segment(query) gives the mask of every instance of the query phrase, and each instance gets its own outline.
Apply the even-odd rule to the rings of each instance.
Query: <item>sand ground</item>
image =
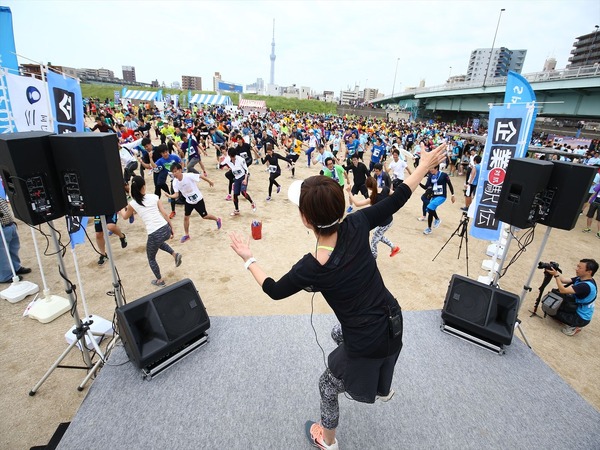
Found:
[[[240,201],[241,216],[229,217],[234,205],[224,200],[227,183],[223,171],[215,169],[215,160],[212,156],[204,159],[209,176],[216,184],[212,189],[203,181],[201,186],[209,213],[223,217],[223,229],[218,231],[213,221],[202,220],[197,214],[191,217],[191,240],[183,244],[178,241],[183,233],[183,206],[178,206],[174,223],[176,231],[172,246],[183,255],[183,264],[176,269],[171,257],[162,252],[157,258],[168,284],[187,277],[193,281],[210,316],[308,314],[311,310],[310,294],[301,292],[286,300],[275,302],[265,296],[229,246],[228,233],[234,231],[250,234],[250,223],[255,219],[263,222],[263,239],[251,243],[256,257],[266,272],[277,280],[304,254],[314,249],[316,239],[302,226],[296,207],[287,200],[286,192],[291,181],[290,172],[284,169],[279,180],[283,186],[282,192],[266,203],[268,176],[263,167],[253,166],[249,191],[259,208],[254,214],[246,201]],[[81,393],[76,389],[86,374],[85,370],[56,369],[32,398],[28,393],[66,348],[64,335],[74,322],[68,313],[46,325],[21,315],[32,296],[19,303],[0,302],[0,382],[3,404],[0,414],[0,449],[22,449],[47,443],[59,423],[73,418],[91,383]],[[381,243],[378,263],[388,288],[395,294],[405,311],[441,309],[452,274],[467,275],[466,241],[459,256],[460,236],[453,236],[436,260],[432,260],[460,223],[463,200],[458,188],[457,204],[446,203],[440,208],[441,226],[428,236],[423,235],[424,223],[416,220],[420,213],[420,191],[415,195],[396,216],[388,237],[402,249],[393,259],[389,257],[389,249]],[[536,270],[532,282],[533,292],[527,295],[520,310],[522,326],[534,351],[589,402],[600,411],[600,392],[596,380],[600,370],[600,355],[594,350],[600,347],[600,323],[597,317],[578,336],[566,337],[554,321],[530,316],[528,310],[532,308],[543,277],[542,270]],[[98,268],[98,256],[89,242],[76,247],[74,255],[68,246],[63,255],[68,277],[77,287],[79,314],[84,315],[84,298],[89,312],[112,321],[116,301],[106,293],[112,291],[112,274],[108,264]],[[145,253],[146,232],[140,219],[131,224],[120,219],[119,223],[130,244],[122,250],[116,237],[111,238],[114,259],[128,303],[155,291]],[[584,257],[599,258],[600,240],[592,233],[581,233],[586,218],[580,217],[576,228],[571,231],[552,230],[541,260],[559,262],[567,275],[572,276],[578,260]],[[500,280],[501,288],[519,295],[537,259],[545,227],[540,226],[533,242]],[[48,233],[48,225],[42,225],[35,235],[48,288],[52,294],[66,296],[53,247],[43,233]],[[29,227],[21,223],[19,227],[22,263],[34,269],[26,279],[44,287]],[[481,267],[489,243],[471,238],[468,242],[469,277],[475,278],[486,273]],[[332,313],[321,296],[316,294],[314,304],[315,313]],[[296,179],[314,175],[318,169],[305,167],[300,159]],[[66,364],[77,365],[82,363],[81,351],[73,350],[65,360]],[[68,244],[63,218],[54,223],[62,232],[61,243]],[[527,381],[533,389],[548,389],[533,379]],[[461,189],[464,177],[453,177],[454,185]],[[515,241],[509,250],[509,258],[518,250]],[[94,231],[91,224],[86,228],[93,243]],[[77,280],[74,256],[79,268],[81,283]],[[146,181],[151,184],[151,175],[146,173]]]

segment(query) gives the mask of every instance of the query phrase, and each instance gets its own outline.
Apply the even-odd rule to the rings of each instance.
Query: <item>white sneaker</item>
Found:
[[[393,395],[394,397],[395,391],[392,389],[391,388],[387,396],[381,396],[377,395],[375,399],[383,402],[387,402],[392,399]]]

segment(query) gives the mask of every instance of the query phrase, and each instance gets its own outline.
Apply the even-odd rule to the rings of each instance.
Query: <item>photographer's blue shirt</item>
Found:
[[[577,305],[577,313],[583,320],[591,320],[595,307],[595,301],[597,294],[597,285],[593,279],[582,281],[577,276],[572,279],[572,286],[575,293],[575,298]]]

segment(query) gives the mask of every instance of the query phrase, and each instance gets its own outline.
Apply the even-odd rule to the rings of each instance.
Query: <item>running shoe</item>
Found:
[[[266,196],[266,201],[270,201],[271,199],[271,198],[269,195],[267,198]]]
[[[350,212],[351,214],[353,210],[353,207],[351,206],[349,206],[346,211],[349,215]]]
[[[225,199],[226,201],[230,201],[232,200],[232,196],[229,194],[228,194]]]
[[[240,215],[240,211],[238,210],[234,210],[231,214],[230,212],[230,216],[236,216]]]
[[[566,335],[569,336],[573,336],[581,331],[581,329],[580,327],[576,327],[566,326],[562,328],[562,332]]]
[[[222,226],[222,220],[221,218],[217,218],[217,229],[220,230]]]
[[[277,188],[276,192],[279,193],[280,193],[281,190],[281,186],[277,186]]]
[[[127,244],[127,239],[125,234],[124,233],[122,238],[118,238],[120,239],[121,246],[122,248],[126,248],[128,243]]]
[[[177,212],[173,211],[169,214],[169,218],[171,219],[175,217],[176,213]]]
[[[184,243],[190,240],[190,236],[188,235],[184,235],[180,240],[181,243]]]
[[[585,233],[587,233],[591,232],[591,228],[587,228],[583,229],[584,234]]]
[[[417,220],[420,221],[425,221],[426,219],[426,217],[422,216],[423,217],[418,217]]]
[[[597,232],[596,234],[596,238],[597,236],[600,240],[600,232]]]
[[[395,391],[392,389],[391,388],[387,396],[382,396],[378,395],[376,396],[376,400],[379,400],[383,402],[387,402],[392,399],[393,395],[394,397]]]
[[[396,246],[391,250],[390,257],[394,257],[396,255],[400,252],[400,250],[399,246]]]
[[[252,208],[252,211],[255,212],[256,212],[256,208],[257,210],[255,203],[253,203],[251,204]]]
[[[181,265],[182,261],[182,255],[180,253],[176,253],[175,258],[175,263],[176,267],[179,267]]]
[[[423,234],[428,235],[432,233],[432,229],[428,227],[429,228],[426,228],[423,232]]]
[[[151,283],[153,286],[160,287],[165,287],[166,285],[165,281],[163,280],[159,281],[155,279],[156,280],[152,280]]]
[[[135,219],[134,215],[132,214],[129,218],[129,222],[130,224],[134,223]]]
[[[338,450],[339,448],[337,440],[331,445],[326,444],[323,439],[323,428],[320,424],[310,421],[306,421],[305,427],[306,435],[308,439],[312,446],[324,450]]]
[[[99,258],[98,262],[98,266],[102,266],[108,259],[107,255],[101,255]]]
[[[433,228],[437,228],[439,227],[441,223],[441,219],[435,219],[433,223]]]

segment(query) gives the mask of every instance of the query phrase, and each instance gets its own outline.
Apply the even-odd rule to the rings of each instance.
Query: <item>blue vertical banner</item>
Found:
[[[83,101],[79,81],[70,77],[47,70],[46,74],[47,78],[50,102],[50,106],[54,119],[54,130],[57,134],[61,134],[71,132],[84,132]]]
[[[530,104],[536,102],[536,96],[534,91],[528,81],[520,74],[513,71],[509,71],[507,77],[507,81],[504,100],[504,104]],[[528,142],[531,142],[532,135],[534,126],[530,126],[529,133],[526,137]],[[537,115],[537,108],[536,108],[531,119],[532,123],[534,123]],[[526,156],[525,152],[522,156]]]
[[[493,106],[490,111],[489,120],[489,131],[482,159],[475,198],[474,217],[470,232],[473,237],[480,239],[494,241],[499,240],[501,230],[500,223],[496,218],[495,214],[506,173],[507,166],[512,157],[525,157],[528,148],[533,124],[532,118],[535,112],[535,104],[513,104],[509,103],[501,106]]]
[[[0,6],[0,66],[8,73],[14,75],[19,74],[12,20],[12,14],[10,8],[5,6]],[[0,91],[0,133],[3,133],[15,131],[9,116],[10,106],[8,91],[4,89]],[[0,70],[0,77],[5,76]]]

